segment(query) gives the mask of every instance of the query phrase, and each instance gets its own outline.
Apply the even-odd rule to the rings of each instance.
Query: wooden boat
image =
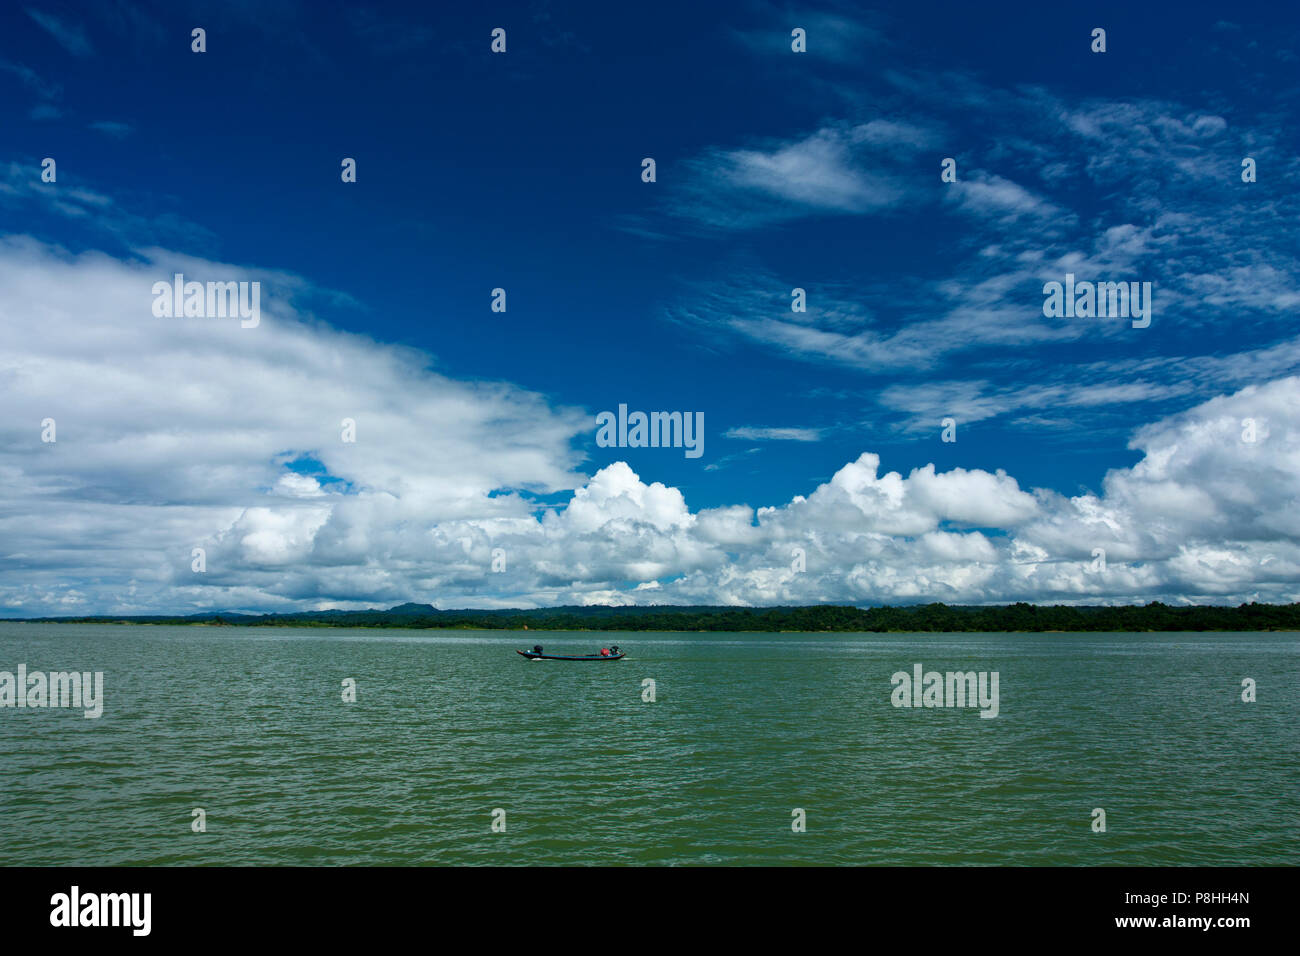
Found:
[[[623,659],[625,653],[613,648],[608,656],[602,654],[574,656],[553,655],[532,651],[518,650],[517,653],[529,660],[587,661],[606,661]]]

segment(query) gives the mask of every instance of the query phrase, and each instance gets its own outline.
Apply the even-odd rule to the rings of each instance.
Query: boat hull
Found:
[[[585,661],[602,661],[621,660],[625,655],[625,651],[617,654],[605,655],[568,656],[540,654],[530,651],[516,651],[520,655],[529,660]]]

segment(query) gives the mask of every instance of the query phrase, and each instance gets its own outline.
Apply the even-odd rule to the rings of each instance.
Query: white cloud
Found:
[[[0,607],[10,614],[385,605],[410,600],[488,607],[583,603],[811,603],[1212,600],[1296,600],[1300,593],[1300,377],[1250,386],[1140,428],[1131,440],[1140,462],[1108,473],[1101,491],[1074,496],[1022,488],[1012,475],[978,469],[888,471],[871,451],[846,464],[828,482],[777,506],[735,505],[692,511],[681,490],[640,476],[618,461],[584,478],[571,439],[590,427],[590,417],[504,383],[462,383],[428,371],[427,356],[302,320],[279,290],[301,291],[292,278],[156,253],[152,261],[121,262],[95,253],[75,257],[25,239],[0,244],[0,488]],[[150,284],[177,268],[197,278],[262,278],[268,289],[261,326],[242,330],[236,320],[153,318]],[[564,505],[539,510],[527,492],[570,492]],[[57,444],[39,441],[44,418],[57,420]],[[205,574],[189,569],[194,546],[207,550]],[[355,445],[340,440],[342,418],[358,423]],[[1105,549],[1108,570],[1092,573],[1093,549]],[[796,547],[806,555],[806,571],[791,565]]]
[[[457,382],[426,370],[427,356],[302,320],[280,292],[300,293],[302,284],[270,273],[156,253],[154,262],[127,264],[96,253],[73,257],[28,240],[0,242],[0,392],[4,397],[0,475],[5,478],[0,533],[8,559],[0,603],[75,575],[114,579],[95,599],[116,606],[122,578],[150,582],[152,602],[174,585],[184,602],[215,587],[264,584],[241,576],[244,567],[310,558],[336,566],[381,564],[374,593],[404,593],[409,586],[388,562],[414,561],[429,550],[424,535],[437,522],[528,516],[533,508],[519,491],[553,492],[580,483],[569,441],[588,426],[589,418],[507,384]],[[191,277],[263,281],[263,316],[258,328],[243,329],[237,320],[155,318],[151,285],[176,271]],[[328,591],[333,584],[301,570],[269,586],[265,603]],[[306,456],[348,493],[320,496],[319,483],[287,467]],[[210,548],[207,575],[190,573],[190,551],[198,545]],[[57,443],[41,443],[41,421],[56,421]],[[357,442],[341,441],[344,418],[356,421]],[[63,549],[76,550],[75,569],[64,567]]]

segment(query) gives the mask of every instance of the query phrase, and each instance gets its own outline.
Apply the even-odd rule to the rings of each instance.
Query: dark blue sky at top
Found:
[[[1199,319],[1189,334],[956,350],[928,367],[866,368],[800,355],[698,323],[675,321],[708,286],[757,272],[775,280],[736,307],[788,313],[789,289],[805,286],[813,310],[824,287],[869,302],[882,329],[917,321],[917,304],[891,305],[893,291],[970,276],[974,254],[970,220],[936,201],[907,201],[863,214],[817,211],[742,228],[712,228],[679,211],[702,156],[802,139],[827,124],[927,118],[930,100],[909,99],[887,74],[973,77],[985,91],[1041,87],[1065,102],[1151,100],[1223,117],[1236,133],[1295,111],[1296,66],[1265,41],[1296,36],[1295,5],[1099,4],[888,4],[798,7],[659,3],[290,5],[270,4],[40,5],[64,24],[80,23],[86,48],[72,51],[17,3],[0,11],[0,61],[35,72],[40,82],[0,71],[1,161],[32,165],[57,156],[61,183],[107,195],[136,218],[109,229],[0,205],[2,230],[114,253],[156,245],[205,258],[290,272],[352,301],[318,295],[309,303],[317,318],[341,328],[428,351],[437,370],[456,378],[512,381],[593,415],[586,471],[626,458],[643,478],[680,486],[692,508],[734,503],[775,504],[808,491],[865,450],[881,453],[883,469],[1003,467],[1022,483],[1074,494],[1139,456],[1125,447],[1133,429],[1209,397],[1196,394],[1114,408],[1038,409],[1055,427],[1030,426],[1004,414],[964,426],[954,446],[876,401],[882,390],[973,377],[1010,387],[1029,369],[1183,354],[1223,355],[1275,342],[1274,321],[1231,310]],[[895,169],[915,195],[940,194],[939,160],[1024,183],[1032,158],[1005,146],[1006,123],[990,125],[977,109],[945,114],[946,139]],[[624,402],[631,408],[704,411],[706,455],[595,448],[594,414]],[[789,53],[789,33],[807,10],[849,18],[871,30],[858,56],[821,57],[824,37],[812,32],[806,56]],[[1085,236],[1120,221],[1107,218],[1122,183],[1061,182],[1052,200],[1067,198]],[[730,427],[820,428],[819,442],[725,439]],[[1089,53],[1089,30],[1100,25],[1109,33],[1105,57]],[[1224,149],[1224,183],[1234,185],[1242,149]],[[508,30],[508,54],[489,53],[491,28]],[[190,53],[189,29],[207,28],[208,53]],[[358,159],[358,184],[338,180],[343,156]],[[1024,296],[1025,323],[1040,320],[1041,293]],[[1256,195],[1268,200],[1295,186],[1261,180]],[[640,182],[642,157],[657,158],[658,183]],[[1020,242],[1040,224],[1020,220],[1004,228]],[[490,291],[507,289],[508,313],[489,311]],[[1262,233],[1259,244],[1294,243],[1294,236]],[[118,136],[91,127],[103,122],[126,124]],[[1294,127],[1269,133],[1295,145]],[[1235,38],[1227,19],[1256,39]]]

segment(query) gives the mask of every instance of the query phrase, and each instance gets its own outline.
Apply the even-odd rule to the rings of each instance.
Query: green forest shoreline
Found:
[[[406,604],[386,610],[326,611],[280,614],[206,613],[184,616],[169,615],[2,618],[6,622],[265,627],[328,627],[472,630],[692,632],[866,632],[890,633],[1039,632],[1300,631],[1300,605],[1243,604],[1239,606],[1172,606],[1157,602],[1139,606],[1045,606],[1022,603],[1000,606],[975,606],[932,604],[899,607],[807,606],[752,608],[708,606],[563,607],[534,609],[478,610],[440,610],[430,605]]]

